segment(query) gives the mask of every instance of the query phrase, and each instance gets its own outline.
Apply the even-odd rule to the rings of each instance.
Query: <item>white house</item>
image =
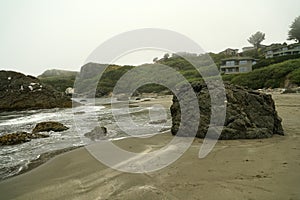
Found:
[[[252,65],[256,64],[257,60],[253,58],[249,57],[230,57],[232,58],[223,59],[220,68],[221,72],[227,74],[244,73],[252,71]]]

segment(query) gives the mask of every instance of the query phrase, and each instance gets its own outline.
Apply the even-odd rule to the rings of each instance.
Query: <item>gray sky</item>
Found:
[[[270,44],[274,42],[285,42],[290,24],[299,15],[300,1],[296,0],[225,0],[209,0],[205,1],[197,0],[107,0],[6,0],[0,0],[0,69],[8,69],[22,72],[27,74],[38,75],[47,69],[54,68],[72,70],[79,70],[90,53],[104,41],[117,34],[139,28],[161,28],[176,31],[187,36],[198,43],[206,51],[219,52],[228,47],[237,48],[248,46],[247,38],[258,30],[266,33],[266,39],[262,44]],[[142,60],[140,55],[136,56],[131,56],[118,62],[121,64],[138,64],[142,62],[150,62],[155,55],[153,52],[144,56]],[[156,52],[160,56],[162,52]]]

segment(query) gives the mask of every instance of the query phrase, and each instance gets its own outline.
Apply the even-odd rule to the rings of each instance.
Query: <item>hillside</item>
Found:
[[[289,87],[298,86],[300,85],[300,59],[294,59],[292,60],[288,60],[280,63],[274,64],[254,70],[251,72],[243,74],[231,75],[224,75],[223,79],[237,85],[246,86],[253,89],[268,88],[277,88],[281,87],[285,88]]]
[[[56,90],[60,92],[65,92],[66,88],[71,87],[73,87],[75,79],[78,73],[79,72],[63,70],[51,69],[52,70],[47,70],[40,75],[38,77],[40,81],[44,84],[50,85]]]
[[[64,76],[62,77],[71,76],[75,76],[79,73],[75,71],[71,71],[56,69],[49,69],[51,70],[47,70],[37,77],[40,78],[47,78],[51,77]]]
[[[91,89],[96,87],[95,85],[97,83],[96,95],[96,97],[106,96],[110,95],[114,88],[117,82],[125,73],[134,68],[140,66],[127,66],[109,65],[102,75],[98,83],[96,82],[99,78],[99,73],[103,71],[106,65],[99,64],[93,63],[88,63],[82,67],[76,85],[77,92],[81,94],[85,94],[88,96],[93,95],[94,91]],[[202,79],[199,73],[191,64],[181,57],[175,55],[170,56],[172,57],[163,58],[159,60],[152,64],[146,64],[142,66],[148,68],[153,68],[159,65],[165,65],[170,67],[178,71],[190,82],[198,81]],[[191,55],[188,59],[195,63],[199,66],[201,66],[203,71],[210,71],[211,67],[212,61],[208,55]],[[156,84],[147,84],[137,89],[136,94],[141,93],[162,93],[166,94],[170,93],[168,89],[163,86]],[[147,77],[152,77],[157,75],[150,70],[145,70],[145,73],[138,74],[135,76],[139,76],[138,80],[142,81]],[[167,76],[166,72],[161,72],[161,74],[165,74]]]
[[[104,72],[103,71],[107,64],[88,63],[82,67],[80,73],[56,70],[48,70],[39,77],[42,83],[50,85],[55,89],[63,93],[68,87],[74,87],[74,83],[77,75],[76,88],[77,92],[85,96],[92,96],[96,93],[96,97],[109,96],[113,90],[118,80],[128,71],[136,67],[137,66],[129,66],[109,65]],[[229,75],[223,75],[223,80],[238,85],[246,86],[253,89],[268,88],[288,87],[300,85],[300,58],[291,60],[290,57],[268,59],[263,59],[255,66],[253,71],[245,74]],[[191,64],[181,57],[176,55],[168,56],[155,61],[153,64],[146,64],[149,68],[154,67],[159,64],[168,66],[180,72],[189,82],[202,81],[202,79],[199,73]],[[212,60],[206,55],[190,55],[188,58],[193,62],[198,63],[202,66],[202,70],[209,72],[212,66]],[[137,93],[149,93],[153,92],[160,93],[160,92],[169,93],[165,87],[155,84],[148,84],[138,88]],[[214,61],[219,63],[224,56],[220,55],[213,55]],[[146,76],[156,76],[153,74],[143,74]],[[102,75],[100,79],[100,72],[104,73]],[[95,87],[97,91],[93,91]],[[143,77],[140,78],[142,81]]]

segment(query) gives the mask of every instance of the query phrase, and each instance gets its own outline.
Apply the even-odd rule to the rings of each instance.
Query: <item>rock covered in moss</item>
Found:
[[[0,112],[3,111],[27,110],[30,109],[40,109],[59,108],[72,107],[72,102],[70,98],[63,93],[58,92],[51,87],[43,84],[36,78],[32,76],[27,76],[23,74],[17,72],[9,71],[5,71],[1,70],[0,73]]]
[[[43,132],[47,132],[51,131],[58,132],[64,131],[68,129],[69,129],[69,128],[65,126],[61,123],[57,122],[49,121],[48,122],[44,122],[38,123],[35,127],[32,132],[34,133]]]
[[[21,144],[27,142],[28,142],[32,139],[44,138],[49,137],[49,135],[33,133],[21,132],[17,132],[15,133],[7,134],[0,136],[0,145],[12,145]]]

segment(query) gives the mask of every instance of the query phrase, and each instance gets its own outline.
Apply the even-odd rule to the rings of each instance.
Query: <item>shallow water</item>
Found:
[[[41,139],[34,139],[29,142],[18,145],[6,146],[0,146],[0,179],[6,178],[17,174],[22,168],[26,168],[30,161],[37,159],[41,154],[52,151],[65,148],[90,144],[92,141],[83,135],[90,131],[96,126],[105,126],[108,131],[108,135],[104,139],[114,139],[125,138],[131,136],[139,136],[151,134],[156,134],[163,130],[169,129],[171,125],[171,118],[169,109],[164,116],[159,109],[155,107],[147,107],[129,106],[128,111],[132,121],[135,125],[128,123],[122,123],[123,119],[122,116],[126,116],[127,110],[123,108],[115,108],[113,113],[110,104],[112,99],[104,98],[95,99],[88,99],[82,102],[84,105],[79,107],[66,109],[55,109],[5,112],[0,114],[0,135],[21,131],[31,132],[35,125],[40,122],[47,121],[56,121],[61,123],[70,128],[63,132],[49,132],[50,137]],[[163,119],[167,117],[167,122],[155,124],[149,123],[150,121]],[[118,126],[116,119],[118,120],[123,127]],[[112,103],[118,103],[115,99]],[[80,99],[75,100],[80,101]]]

